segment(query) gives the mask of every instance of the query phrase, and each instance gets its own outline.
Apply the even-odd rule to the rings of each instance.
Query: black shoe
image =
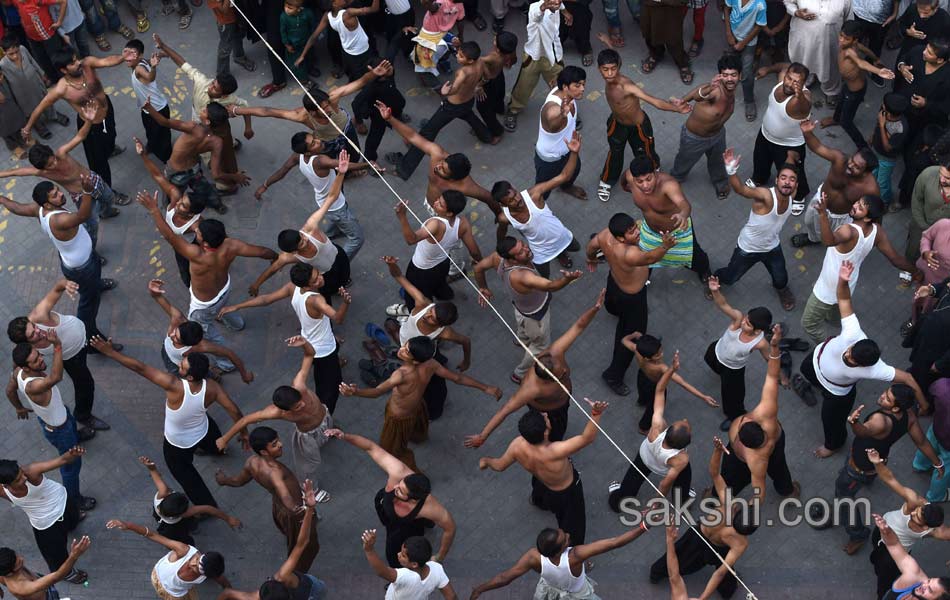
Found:
[[[791,241],[793,246],[799,248],[817,244],[820,242],[814,242],[810,240],[807,233],[799,233],[792,236]]]
[[[492,28],[494,33],[498,33],[504,30],[505,21],[503,19],[493,18]]]
[[[720,424],[719,429],[724,432],[728,432],[730,428],[732,423],[732,419],[726,418]]]
[[[812,527],[817,530],[822,530],[830,528],[833,524],[833,520],[821,503],[815,503],[809,507],[809,518],[806,522]]]
[[[94,430],[109,430],[112,428],[109,424],[91,414],[90,417],[84,420],[78,422],[85,427],[90,428]]]
[[[78,427],[78,439],[80,443],[88,441],[92,439],[96,436],[96,432],[94,429],[87,427]]]
[[[797,373],[791,377],[790,383],[793,390],[802,400],[807,406],[812,407],[817,405],[817,399],[813,386],[800,374]]]
[[[119,215],[120,213],[119,209],[113,206],[107,211],[99,215],[100,220],[105,220],[113,218]]]
[[[100,281],[100,291],[105,292],[113,289],[117,287],[118,283],[115,279],[107,278],[101,278]]]
[[[601,377],[614,394],[621,396],[628,396],[630,393],[630,388],[622,381],[614,381],[602,374]]]
[[[96,499],[91,497],[81,496],[79,503],[79,507],[81,511],[86,512],[92,510],[96,507],[97,503]]]
[[[479,14],[475,14],[471,19],[474,26],[478,31],[484,31],[487,27],[487,23],[483,17]]]
[[[132,200],[128,195],[120,192],[114,192],[114,204],[118,206],[125,206],[130,204]]]
[[[110,158],[117,156],[121,154],[125,151],[125,147],[119,146],[120,145],[115,145],[110,155]]]
[[[100,267],[106,266],[108,262],[108,260],[104,257],[100,255],[98,257]]]

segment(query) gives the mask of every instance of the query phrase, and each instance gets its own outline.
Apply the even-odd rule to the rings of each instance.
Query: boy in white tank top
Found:
[[[567,66],[558,74],[556,86],[547,96],[542,106],[539,121],[538,139],[536,143],[534,160],[536,173],[535,182],[537,184],[551,180],[560,174],[568,161],[570,152],[564,145],[567,140],[571,140],[576,130],[578,115],[577,101],[583,97],[586,83],[586,72],[578,66]],[[581,169],[580,159],[578,155],[576,166],[566,181],[560,183],[560,190],[580,200],[587,200],[586,190],[574,184]],[[542,194],[545,200],[550,194],[550,190]]]

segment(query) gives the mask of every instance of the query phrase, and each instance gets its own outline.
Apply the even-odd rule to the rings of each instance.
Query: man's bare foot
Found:
[[[853,555],[859,551],[864,545],[866,540],[862,539],[863,540],[854,540],[850,541],[845,545],[842,548],[845,553],[849,555]]]
[[[588,198],[587,193],[581,186],[573,185],[567,188],[563,188],[562,191],[580,200],[586,201]]]
[[[821,459],[827,458],[835,454],[838,451],[829,450],[823,445],[815,449],[814,454],[815,457]]]
[[[820,127],[823,128],[831,127],[840,125],[835,121],[834,117],[826,117],[821,119],[819,123]]]
[[[497,145],[502,140],[502,136],[494,136],[489,143],[491,145]]]

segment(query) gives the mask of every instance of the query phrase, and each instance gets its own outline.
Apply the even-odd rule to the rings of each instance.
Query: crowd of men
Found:
[[[18,419],[34,419],[59,456],[49,461],[28,463],[17,454],[0,458],[0,494],[27,517],[49,573],[40,577],[13,548],[0,548],[0,583],[18,599],[59,599],[55,583],[83,584],[89,577],[76,563],[95,544],[86,536],[70,541],[74,528],[98,505],[81,476],[86,444],[113,426],[95,415],[96,379],[106,358],[162,389],[165,397],[163,463],[176,485],[167,484],[157,460],[138,457],[157,488],[147,524],[109,519],[107,527],[150,539],[165,549],[149,576],[159,598],[197,598],[197,586],[211,577],[223,587],[219,599],[324,599],[330,593],[346,597],[319,578],[318,506],[331,500],[322,448],[331,441],[361,450],[387,475],[374,500],[380,526],[360,535],[369,567],[387,583],[386,598],[426,598],[438,589],[445,598],[457,598],[443,566],[459,534],[412,449],[447,410],[448,381],[499,401],[498,373],[469,375],[473,345],[507,345],[500,333],[469,338],[458,324],[474,308],[454,299],[461,277],[477,288],[478,303],[512,306],[511,320],[523,357],[505,375],[517,388],[465,447],[479,449],[509,416],[516,415],[518,434],[498,457],[480,456],[478,468],[504,472],[516,463],[531,475],[530,505],[554,514],[531,548],[511,567],[471,589],[470,599],[509,584],[530,570],[540,573],[535,599],[596,599],[590,559],[666,527],[666,551],[649,569],[649,580],[670,590],[653,594],[688,599],[682,575],[714,567],[699,598],[731,597],[749,548],[764,552],[749,515],[727,500],[751,486],[745,496],[764,501],[770,486],[780,498],[800,497],[801,486],[786,461],[787,445],[795,444],[779,418],[779,388],[819,408],[823,442],[813,452],[841,462],[832,496],[851,499],[878,478],[904,501],[876,508],[881,514],[810,514],[818,528],[843,525],[849,556],[869,543],[878,599],[947,600],[950,577],[929,577],[909,554],[924,536],[950,540],[943,520],[950,481],[950,15],[933,0],[728,0],[721,7],[727,52],[709,59],[718,73],[696,86],[691,63],[704,53],[706,0],[627,2],[646,44],[644,88],[620,72],[625,43],[618,0],[603,0],[607,30],[595,55],[589,2],[490,0],[493,33],[490,48],[464,37],[466,22],[479,31],[489,27],[476,0],[423,0],[421,20],[408,0],[208,0],[220,37],[212,78],[182,56],[179,42],[137,34],[123,24],[112,0],[11,0],[0,11],[0,133],[20,167],[0,171],[0,177],[36,177],[30,194],[20,185],[0,206],[44,234],[58,254],[63,276],[7,325],[12,371],[5,391]],[[710,498],[720,518],[680,530],[653,514],[615,537],[587,540],[587,506],[581,474],[571,459],[601,436],[600,422],[610,402],[575,398],[568,353],[602,308],[617,321],[613,342],[588,359],[610,361],[600,377],[616,397],[632,396],[626,371],[635,363],[642,441],[623,477],[605,486],[610,510],[628,513],[632,498]],[[195,464],[195,455],[221,456],[235,437],[251,452],[239,473],[217,472],[217,486],[241,487],[253,481],[271,494],[273,523],[286,539],[286,560],[271,578],[259,583],[225,578],[227,553],[199,550],[194,535],[200,519],[218,518],[236,529],[242,521],[221,508]],[[681,361],[700,357],[665,351],[661,336],[649,329],[648,288],[654,269],[688,269],[696,274],[711,310],[725,315],[721,337],[709,341],[703,360],[720,381],[719,393],[705,393],[679,375]],[[271,405],[246,414],[230,380],[254,381],[258,356],[238,356],[222,331],[240,332],[249,308],[290,303],[300,331],[279,351],[300,361],[293,379],[273,390]],[[166,287],[178,284],[131,274],[120,280],[102,277],[108,261],[97,249],[100,222],[136,200],[174,254],[179,278],[189,294],[188,308],[168,300]],[[253,178],[261,183],[252,194],[259,201],[296,168],[313,188],[315,209],[302,225],[278,208],[268,216],[286,226],[274,240],[232,237],[212,212],[226,214]],[[876,248],[914,289],[914,309],[894,339],[869,340],[853,304],[863,263]],[[123,284],[130,297],[151,298],[170,319],[155,328],[162,361],[140,361],[96,325],[103,294]],[[712,193],[721,200],[733,195],[751,201],[731,257],[710,257],[699,243],[723,232],[696,222],[682,185],[696,163],[705,156]],[[532,185],[477,174],[458,140],[439,139],[440,130],[462,118],[502,158],[514,135],[534,139],[536,130],[518,117],[538,111]],[[408,180],[428,156],[427,185],[422,203],[395,198],[393,228],[365,230],[345,181],[367,175]],[[368,328],[357,384],[345,377],[338,334],[354,300],[350,286],[393,296],[384,325]],[[733,286],[758,262],[766,268],[783,311],[791,311],[805,298],[801,326],[808,338],[794,338],[767,307],[735,308],[726,297]],[[257,93],[262,98],[302,85],[307,92],[300,107],[249,106],[230,60],[250,72],[258,66],[244,53],[244,36],[264,35],[272,80]],[[243,121],[242,136],[250,141],[259,119],[281,119],[289,145],[256,150],[290,156],[274,174],[258,173],[231,126]],[[380,435],[342,429],[334,422],[340,396],[387,397]],[[588,237],[566,225],[549,201],[552,191],[618,209]],[[722,415],[719,432],[695,431],[689,419],[671,420],[671,382]],[[821,268],[811,290],[791,290],[784,249],[825,246]],[[416,128],[394,73],[409,68],[441,105]],[[126,68],[141,122],[118,121],[102,71]],[[571,254],[607,274],[604,286],[590,286],[589,304],[578,311],[556,293],[582,277]],[[660,160],[652,111],[687,114],[672,163]],[[156,190],[115,190],[109,160],[127,149]],[[745,125],[758,128],[750,161],[727,144],[726,129],[742,87]],[[669,52],[687,89],[665,100],[650,94],[649,75]],[[577,184],[583,150],[606,137],[609,151],[592,193]],[[602,84],[610,112],[605,131],[591,123],[580,138],[585,92]],[[174,114],[164,85],[175,66],[191,81],[190,109]],[[880,224],[887,213],[909,208],[912,214],[902,254]],[[875,106],[874,128],[864,132],[854,123],[870,83],[888,88]],[[231,286],[234,261],[261,267],[246,299]],[[905,436],[918,448],[913,464],[887,464],[891,448]],[[906,371],[882,361],[882,344],[911,349]],[[760,355],[768,367],[746,403],[746,367]],[[75,124],[76,133],[58,149],[45,145],[51,126]],[[355,280],[357,255],[394,281]],[[373,249],[382,237],[406,241],[411,259]],[[857,391],[869,379],[889,384],[873,408]],[[162,5],[188,30],[194,13],[186,0]],[[932,474],[929,490],[915,490],[899,480],[911,470]],[[805,158],[828,162],[827,176],[812,189]],[[128,0],[139,34],[151,25],[143,2]],[[497,235],[477,238],[468,199]],[[820,129],[842,127],[845,151],[828,146]],[[323,91],[315,82],[322,66],[340,81]],[[295,425],[288,440],[263,421],[287,421]],[[693,489],[693,457],[711,485]],[[112,52],[106,28],[125,38],[120,52]],[[64,295],[79,299],[74,315],[59,307]],[[680,292],[655,284],[653,294],[665,301]],[[228,415],[224,428],[208,412],[215,403]],[[461,346],[462,361],[450,365],[446,347]],[[585,425],[579,435],[567,436],[569,416]],[[408,144],[379,161],[379,146]],[[684,40],[683,21],[692,9],[692,40]],[[71,399],[59,389],[65,372],[73,385]],[[754,92],[769,95],[761,119]],[[539,84],[547,91],[539,107],[531,98]],[[815,110],[827,106],[833,115],[816,120]],[[131,385],[145,395],[151,387],[137,379]],[[382,558],[374,548],[378,535],[386,548]],[[425,218],[416,228],[407,209]],[[518,67],[510,90],[505,72]]]

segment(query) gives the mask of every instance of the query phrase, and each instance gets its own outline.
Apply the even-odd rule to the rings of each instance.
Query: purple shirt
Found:
[[[933,419],[933,428],[935,436],[942,447],[946,449],[950,449],[950,378],[940,378],[930,386],[929,390],[934,400],[935,409]]]

